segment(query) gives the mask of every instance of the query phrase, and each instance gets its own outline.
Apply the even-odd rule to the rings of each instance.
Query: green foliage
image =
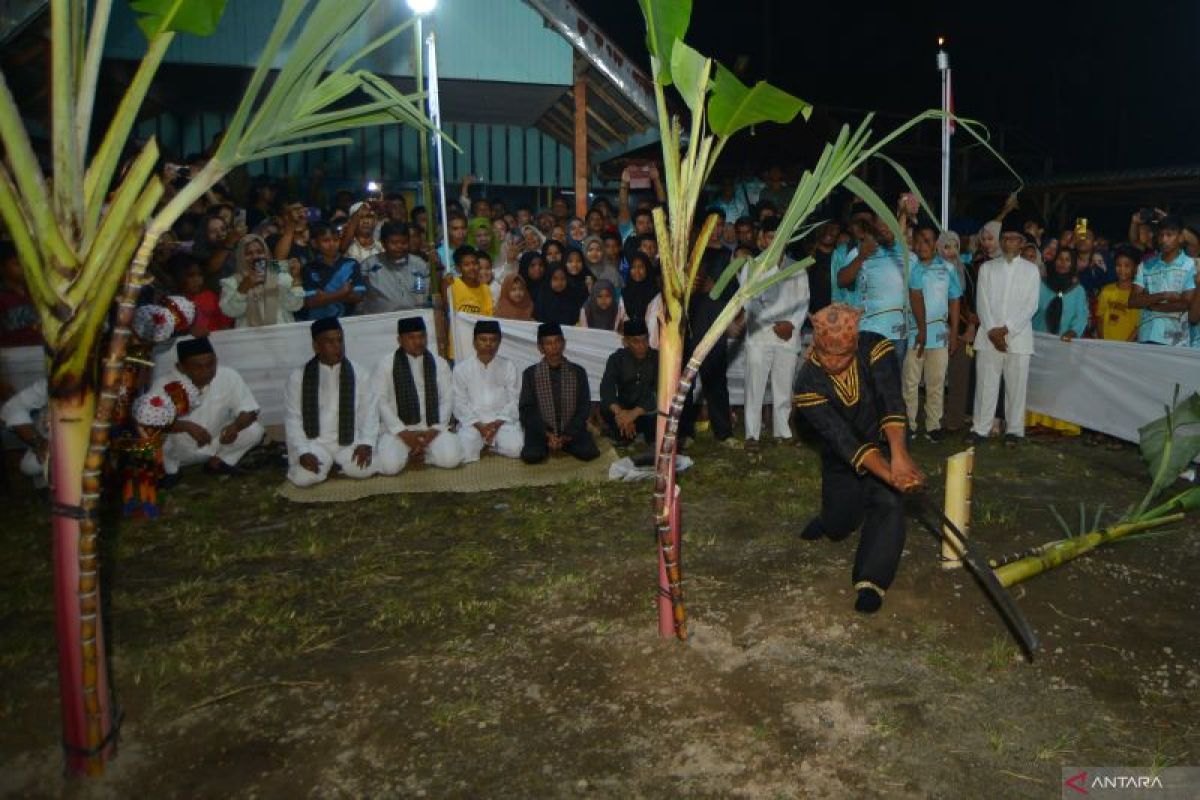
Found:
[[[198,36],[209,36],[215,31],[226,6],[226,0],[130,0],[132,8],[138,15],[137,23],[148,40],[152,40],[155,36],[167,31],[187,33]]]
[[[1175,481],[1178,476],[1200,453],[1200,393],[1194,393],[1181,402],[1177,401],[1180,387],[1176,386],[1174,399],[1163,417],[1147,424],[1139,429],[1141,454],[1152,473],[1152,485],[1133,516],[1137,519],[1155,497]]]
[[[708,112],[710,128],[719,136],[728,137],[749,126],[763,122],[790,123],[799,113],[807,120],[812,110],[812,105],[760,80],[752,88],[745,85],[728,68],[718,65],[714,78]]]
[[[672,66],[672,53],[675,43],[682,41],[689,25],[692,7],[692,0],[638,0],[647,28],[647,47],[652,58],[655,62],[653,71],[656,81],[662,86],[669,86],[673,83]]]
[[[694,115],[703,113],[703,103],[710,87],[709,80],[711,61],[683,42],[676,39],[671,54],[671,69],[676,89]]]

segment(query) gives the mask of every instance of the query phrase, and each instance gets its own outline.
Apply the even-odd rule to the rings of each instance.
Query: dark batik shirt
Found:
[[[827,452],[847,462],[862,475],[862,462],[873,451],[879,451],[885,440],[884,431],[888,426],[906,426],[905,409],[901,394],[899,371],[893,343],[877,334],[866,332],[860,334],[856,358],[843,375],[835,378],[824,372],[811,353],[801,366],[795,381],[794,405],[802,416],[821,435]]]
[[[657,407],[656,395],[658,370],[658,352],[651,348],[642,360],[637,360],[628,349],[623,347],[611,354],[607,361],[600,387],[601,406],[606,409],[614,403],[627,410],[637,407],[647,411],[654,411]]]

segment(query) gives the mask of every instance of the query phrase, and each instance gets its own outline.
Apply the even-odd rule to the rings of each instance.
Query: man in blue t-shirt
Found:
[[[892,341],[898,361],[898,366],[902,366],[907,344],[906,301],[906,287],[903,249],[886,223],[876,217],[871,224],[862,230],[857,254],[838,272],[838,284],[843,288],[854,287],[864,312],[860,325],[860,331],[874,332]]]
[[[1144,309],[1139,322],[1138,342],[1174,346],[1189,346],[1190,336],[1187,314],[1196,285],[1196,263],[1182,251],[1182,224],[1178,217],[1166,215],[1158,224],[1159,252],[1139,266],[1134,280],[1128,307]]]
[[[318,255],[304,267],[303,287],[305,292],[304,307],[297,317],[313,321],[326,318],[338,318],[352,314],[357,306],[366,297],[367,287],[358,262],[339,253],[339,241],[337,235],[327,223],[320,222],[310,225],[310,236]]]
[[[948,334],[958,329],[959,307],[962,290],[957,270],[936,255],[936,229],[923,225],[914,232],[914,251],[916,258],[911,268],[908,285],[912,313],[908,333],[908,348],[903,366],[902,385],[909,429],[915,433],[918,425],[919,384],[924,376],[926,412],[926,436],[931,441],[937,442],[943,439],[942,421],[948,359],[958,347],[957,337]]]

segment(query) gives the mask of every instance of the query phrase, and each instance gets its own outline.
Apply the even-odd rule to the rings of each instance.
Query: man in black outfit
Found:
[[[718,299],[713,299],[708,295],[731,261],[731,253],[723,244],[723,212],[719,209],[711,209],[705,214],[716,213],[720,218],[706,245],[696,277],[697,284],[693,289],[688,315],[683,361],[686,365],[695,349],[739,287],[736,276],[726,285]],[[722,335],[702,362],[699,372],[702,393],[708,410],[708,417],[714,437],[721,442],[731,441],[733,430],[727,378],[728,364],[727,338]],[[682,414],[680,434],[684,437],[693,437],[698,408],[690,393]]]
[[[544,323],[539,326],[537,334],[539,352],[543,354],[543,360],[523,371],[519,405],[519,415],[525,437],[521,457],[524,462],[534,464],[544,461],[551,452],[564,451],[583,461],[591,461],[599,456],[599,450],[586,425],[591,406],[590,391],[587,375],[583,368],[566,360],[564,355],[565,343],[561,328],[557,323]]]
[[[835,302],[813,316],[814,346],[796,375],[794,403],[804,421],[812,427],[822,440],[822,504],[820,514],[808,524],[800,536],[808,541],[825,537],[839,542],[861,526],[862,530],[851,577],[857,593],[855,609],[863,613],[877,612],[896,572],[906,538],[901,493],[919,489],[925,478],[912,461],[905,441],[906,419],[893,343],[875,333],[858,333],[861,310]]]
[[[624,346],[609,356],[600,385],[600,413],[605,422],[607,435],[617,443],[631,444],[640,434],[649,445],[654,443],[657,425],[657,398],[658,352],[650,348],[646,323],[640,319],[625,320],[623,332]]]

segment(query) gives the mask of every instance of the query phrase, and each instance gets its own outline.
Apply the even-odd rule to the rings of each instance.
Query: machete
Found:
[[[943,511],[925,501],[923,494],[911,495],[915,500],[915,515],[918,522],[939,540],[947,543],[975,578],[1014,636],[1020,643],[1028,659],[1032,661],[1039,642],[1036,634],[1017,606],[1011,595],[999,582],[986,560],[978,557],[971,547],[968,540]],[[930,510],[953,535],[947,535],[944,529],[932,523],[928,517]]]

